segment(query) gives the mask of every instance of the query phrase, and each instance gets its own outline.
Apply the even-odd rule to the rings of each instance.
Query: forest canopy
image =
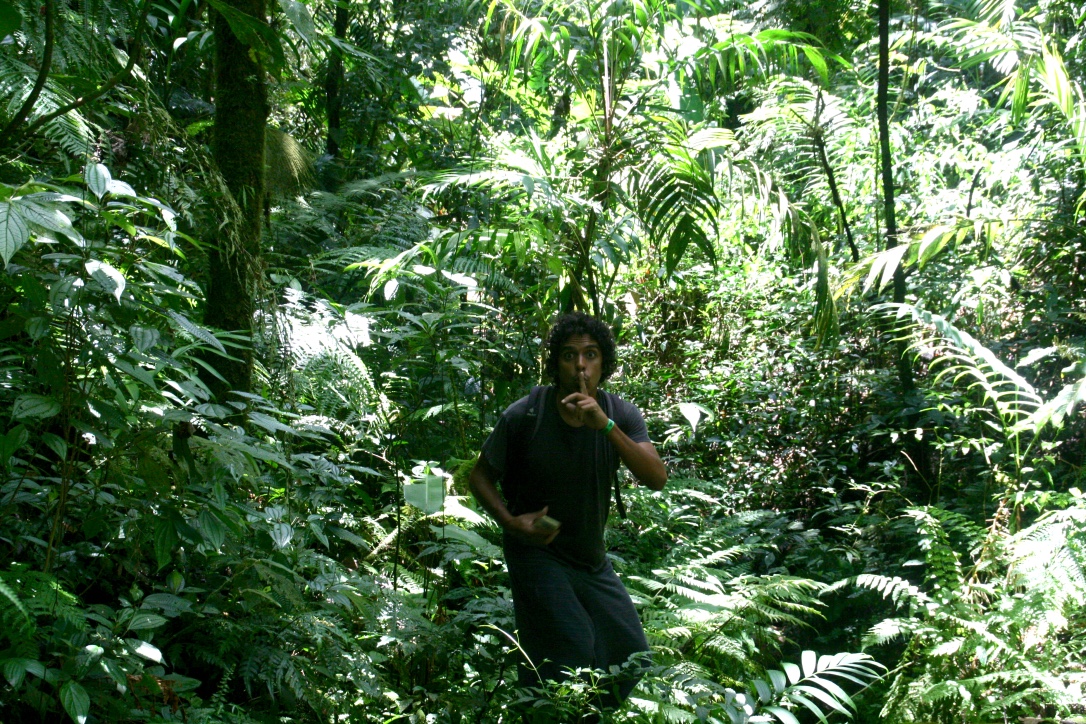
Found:
[[[781,0],[746,3],[727,0],[0,0],[0,699],[0,722],[461,722],[578,721],[597,707],[602,671],[526,688],[517,681],[518,642],[500,529],[470,496],[467,477],[500,413],[545,378],[542,341],[557,314],[583,310],[615,328],[619,366],[606,387],[638,405],[671,477],[662,492],[623,476],[605,540],[611,562],[632,595],[653,652],[649,672],[611,720],[635,722],[1086,722],[1086,4],[1081,0]]]

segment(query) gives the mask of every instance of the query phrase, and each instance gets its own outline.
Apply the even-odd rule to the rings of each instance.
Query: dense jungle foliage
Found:
[[[535,689],[517,686],[515,629],[498,531],[467,494],[466,474],[501,410],[540,380],[541,339],[558,311],[582,308],[615,324],[622,363],[609,388],[639,405],[672,477],[662,493],[624,484],[606,541],[654,648],[651,671],[613,720],[636,722],[1086,722],[1086,95],[1086,4],[1081,0],[490,0],[0,0],[0,722],[517,722],[549,702],[570,722],[592,707],[595,673]]]

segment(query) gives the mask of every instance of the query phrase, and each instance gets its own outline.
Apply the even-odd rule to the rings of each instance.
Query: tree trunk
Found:
[[[210,386],[219,399],[228,390],[249,391],[251,387],[253,312],[253,283],[256,259],[260,256],[265,190],[265,132],[268,113],[268,101],[263,68],[250,49],[237,38],[224,18],[217,12],[214,25],[216,73],[215,110],[212,149],[216,162],[241,213],[237,225],[220,231],[209,252],[209,274],[205,322],[208,326],[238,332],[246,339],[241,348],[230,350],[236,360],[214,359],[213,365],[227,382],[213,381]],[[227,0],[232,7],[262,22],[266,16],[264,0]]]
[[[330,49],[329,65],[325,88],[326,92],[326,107],[328,127],[326,146],[327,154],[334,158],[339,156],[341,133],[342,86],[344,79],[344,68],[342,51],[333,45]],[[346,0],[337,0],[333,30],[336,38],[340,40],[346,40],[349,19]]]
[[[887,250],[898,245],[898,230],[896,224],[894,188],[888,111],[889,63],[889,36],[890,0],[878,0],[879,26],[879,56],[877,102],[877,116],[879,132],[881,176],[882,181]],[[901,342],[897,351],[897,368],[902,391],[909,394],[914,388],[911,364],[908,358],[905,343]],[[893,301],[900,304],[905,301],[906,286],[903,268],[899,263],[894,272],[893,281]]]

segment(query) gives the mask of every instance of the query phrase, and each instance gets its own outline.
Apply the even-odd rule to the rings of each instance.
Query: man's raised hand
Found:
[[[600,430],[606,427],[608,420],[607,416],[600,407],[596,399],[588,393],[585,376],[579,373],[578,380],[581,391],[572,393],[561,400],[566,409],[575,419],[593,429]]]

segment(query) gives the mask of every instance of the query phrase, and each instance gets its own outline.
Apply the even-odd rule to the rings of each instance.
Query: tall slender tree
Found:
[[[251,338],[253,326],[253,288],[255,261],[260,254],[265,194],[265,134],[269,109],[264,67],[259,52],[236,35],[227,18],[221,12],[216,14],[214,26],[216,74],[215,111],[213,134],[213,154],[229,190],[241,212],[235,224],[220,231],[209,252],[209,271],[205,323],[211,326],[240,333],[243,337]],[[245,343],[235,350],[231,359],[216,360],[216,366],[226,382],[212,381],[211,386],[220,398],[228,389],[249,391],[252,362],[251,345]],[[230,8],[259,23],[266,22],[266,0],[224,0]]]
[[[889,48],[890,0],[878,0],[878,31],[879,35],[878,58],[877,118],[879,131],[880,165],[885,225],[885,245],[887,249],[897,246],[899,242],[895,208],[893,169],[889,123]],[[912,371],[905,342],[899,342],[896,358],[897,369],[902,390],[908,394],[914,387]],[[893,301],[900,304],[905,301],[906,286],[903,266],[898,263],[893,276]]]

